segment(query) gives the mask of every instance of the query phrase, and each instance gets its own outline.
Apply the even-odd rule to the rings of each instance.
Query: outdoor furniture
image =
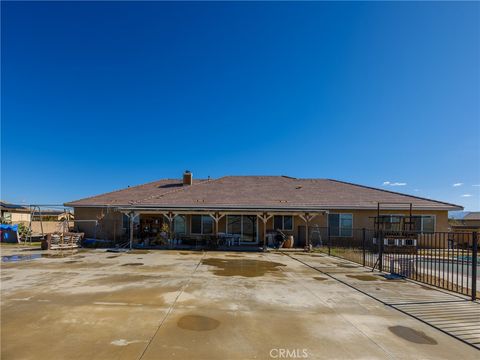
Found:
[[[218,233],[219,243],[226,246],[234,246],[235,244],[240,245],[240,235],[238,234]]]

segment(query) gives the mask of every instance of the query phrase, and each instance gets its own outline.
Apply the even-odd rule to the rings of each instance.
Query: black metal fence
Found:
[[[478,298],[477,287],[477,281],[480,274],[478,259],[478,232],[446,232],[424,233],[408,231],[382,231],[367,229],[355,229],[341,233],[336,228],[333,235],[331,229],[325,228],[311,228],[309,232],[310,244],[315,248],[330,255],[340,257],[362,265],[401,276],[447,290],[469,296],[474,300]]]

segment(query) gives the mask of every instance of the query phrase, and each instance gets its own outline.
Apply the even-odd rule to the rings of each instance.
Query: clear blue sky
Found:
[[[298,177],[323,177],[339,179],[461,204],[468,210],[479,210],[480,184],[480,27],[480,3],[309,3],[266,3],[56,2],[44,3],[2,2],[1,197],[6,201],[32,203],[59,203],[165,177],[178,177],[187,168],[197,177],[256,174],[285,174]]]

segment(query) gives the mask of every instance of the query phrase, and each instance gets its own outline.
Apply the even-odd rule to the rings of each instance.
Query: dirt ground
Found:
[[[479,351],[441,332],[383,304],[313,269],[285,254],[169,251],[136,251],[121,254],[95,250],[53,253],[2,247],[2,256],[25,254],[30,259],[18,261],[2,257],[1,272],[1,359],[271,359],[300,358],[317,359],[479,359]],[[385,280],[345,261],[316,254],[302,255],[302,259],[309,259],[325,267],[336,268],[352,281],[374,283],[381,287]],[[411,283],[419,293],[432,291]],[[401,292],[402,283],[388,285]]]

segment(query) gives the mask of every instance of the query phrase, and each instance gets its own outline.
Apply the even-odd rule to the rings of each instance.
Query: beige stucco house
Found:
[[[451,219],[449,220],[452,230],[457,232],[474,231],[478,231],[480,228],[480,212],[469,212],[459,219]]]
[[[9,203],[5,201],[0,201],[0,216],[3,222],[14,224],[25,223],[30,222],[31,214],[30,209],[26,207],[19,205]]]
[[[373,229],[376,217],[381,213],[382,218],[391,216],[393,225],[395,218],[413,215],[413,229],[420,232],[448,231],[448,211],[461,210],[461,206],[438,201],[330,179],[303,179],[284,176],[227,176],[216,179],[193,179],[192,173],[186,171],[182,179],[165,179],[71,202],[64,205],[74,207],[76,228],[87,236],[118,241],[131,237],[136,244],[153,244],[160,233],[168,231],[171,237],[186,243],[215,236],[224,236],[241,245],[263,245],[270,240],[269,234],[277,230],[294,237],[296,246],[303,246],[315,239],[329,236],[333,238],[348,238],[354,236],[356,229]]]

